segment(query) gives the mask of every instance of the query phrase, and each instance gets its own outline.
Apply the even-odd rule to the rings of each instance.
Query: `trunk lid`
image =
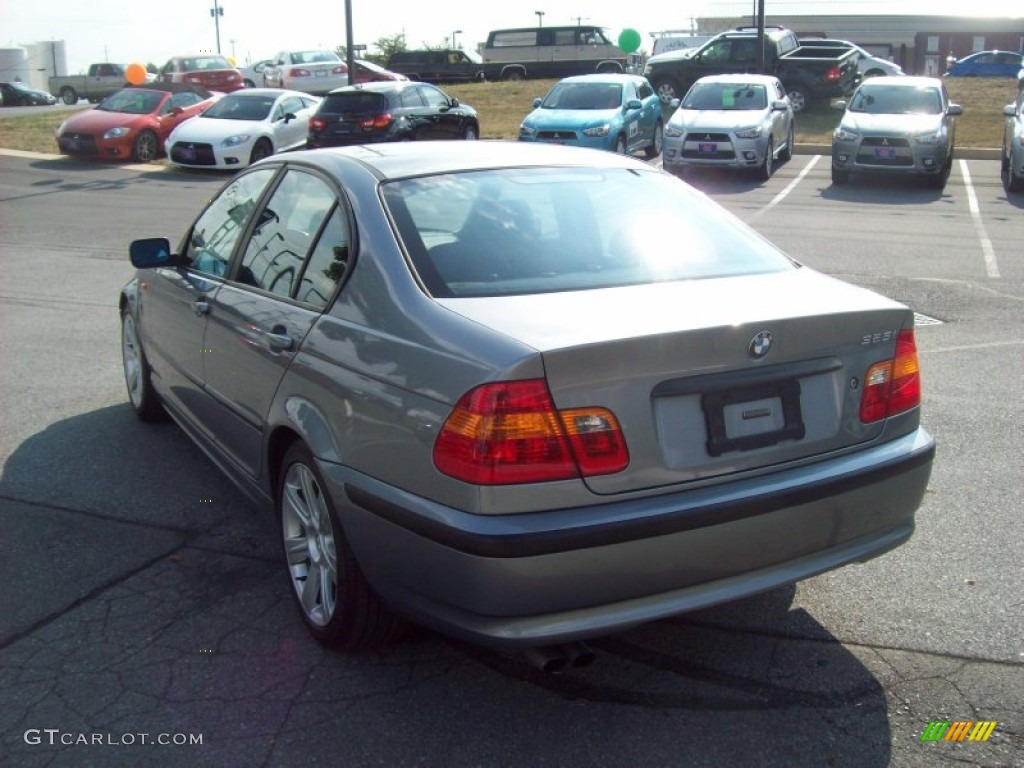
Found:
[[[620,422],[630,452],[630,464],[623,472],[584,479],[593,493],[614,494],[695,481],[812,458],[873,439],[881,433],[884,422],[863,425],[858,418],[862,379],[870,364],[892,357],[899,329],[912,326],[912,314],[904,305],[803,268],[768,274],[583,291],[481,299],[446,299],[439,302],[453,311],[536,348],[542,356],[548,384],[558,409],[598,405],[610,409]]]

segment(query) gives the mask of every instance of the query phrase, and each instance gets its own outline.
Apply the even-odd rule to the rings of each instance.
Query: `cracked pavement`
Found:
[[[1021,401],[1024,280],[1014,277],[980,291],[976,276],[941,284],[915,276],[880,277],[864,274],[854,256],[838,248],[820,268],[896,294],[947,323],[918,333],[926,379],[925,420],[940,442],[932,483],[911,542],[881,559],[821,576],[788,588],[593,641],[597,664],[555,676],[539,673],[519,655],[494,652],[419,630],[380,653],[348,656],[324,650],[308,636],[295,609],[280,556],[274,521],[255,512],[175,426],[138,424],[124,400],[115,302],[117,289],[130,275],[123,244],[157,220],[160,234],[178,233],[222,178],[0,157],[0,208],[5,224],[0,240],[0,358],[8,362],[0,373],[0,580],[0,765],[21,766],[535,766],[1024,766],[1024,575],[1020,566],[1022,418],[1008,403]],[[934,720],[998,721],[989,742],[921,743],[921,733]],[[803,258],[805,220],[779,206],[758,224]],[[997,358],[979,353],[979,336],[1012,351]],[[731,188],[708,183],[727,203],[744,206]],[[198,736],[202,743],[158,744],[154,739]],[[784,165],[774,183],[784,185],[798,170]],[[970,227],[967,219],[919,226]]]

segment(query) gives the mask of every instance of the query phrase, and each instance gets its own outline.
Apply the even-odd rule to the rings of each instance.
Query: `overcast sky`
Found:
[[[646,49],[650,50],[650,31],[689,27],[691,16],[721,16],[750,14],[754,0],[696,0],[686,3],[653,2],[633,3],[616,0],[539,0],[516,4],[458,0],[351,0],[354,42],[371,46],[376,39],[404,32],[408,46],[439,45],[459,29],[457,44],[474,49],[491,28],[537,25],[537,11],[544,11],[543,25],[590,23],[608,27],[615,39],[624,27],[640,31]],[[173,0],[169,3],[149,0],[47,0],[38,4],[24,0],[4,0],[1,13],[4,47],[53,39],[65,41],[69,73],[77,73],[93,61],[150,62],[160,65],[173,54],[216,49],[215,26],[210,14],[215,0]],[[220,26],[221,52],[235,57],[239,65],[265,58],[285,48],[332,48],[346,41],[344,0],[218,0],[224,11]],[[818,13],[910,13],[963,15],[1022,16],[1017,0],[869,0],[820,2],[815,0],[767,1],[767,14]]]

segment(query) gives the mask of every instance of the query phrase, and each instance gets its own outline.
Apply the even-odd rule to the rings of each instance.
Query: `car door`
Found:
[[[261,470],[265,420],[278,386],[310,328],[329,301],[348,261],[349,243],[347,219],[332,185],[310,170],[291,167],[283,173],[258,213],[238,252],[229,280],[220,288],[211,304],[205,339],[205,387],[215,411],[208,417],[220,449],[244,472],[255,478]]]
[[[210,410],[204,391],[205,362],[209,354],[204,342],[211,303],[223,284],[228,265],[260,197],[277,171],[265,169],[237,178],[224,188],[196,220],[183,245],[182,256],[187,265],[183,267],[154,269],[140,284],[140,309],[139,320],[143,341],[160,395],[195,427],[204,432]]]
[[[195,116],[200,111],[199,104],[204,100],[198,94],[188,91],[183,91],[172,95],[161,108],[158,115],[159,135],[162,143],[169,135],[171,131],[181,123]]]
[[[275,149],[278,151],[299,146],[305,142],[308,132],[308,119],[309,115],[303,112],[305,106],[303,100],[297,96],[289,96],[284,98],[275,110]],[[289,114],[294,116],[290,119],[286,118]]]
[[[463,118],[463,112],[458,108],[452,106],[452,100],[443,91],[429,84],[421,84],[417,88],[425,104],[425,114],[428,119],[423,122],[417,136],[421,139],[454,139],[461,138]]]
[[[641,137],[640,146],[645,147],[651,144],[653,140],[655,126],[662,115],[661,105],[649,83],[645,81],[631,84],[635,91],[635,97],[641,101],[642,107],[640,111],[640,133]]]

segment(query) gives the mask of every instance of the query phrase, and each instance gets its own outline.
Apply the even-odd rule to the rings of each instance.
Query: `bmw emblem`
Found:
[[[760,359],[766,356],[770,350],[773,342],[773,333],[769,331],[763,331],[754,336],[748,347],[748,351],[751,357],[756,359]]]

